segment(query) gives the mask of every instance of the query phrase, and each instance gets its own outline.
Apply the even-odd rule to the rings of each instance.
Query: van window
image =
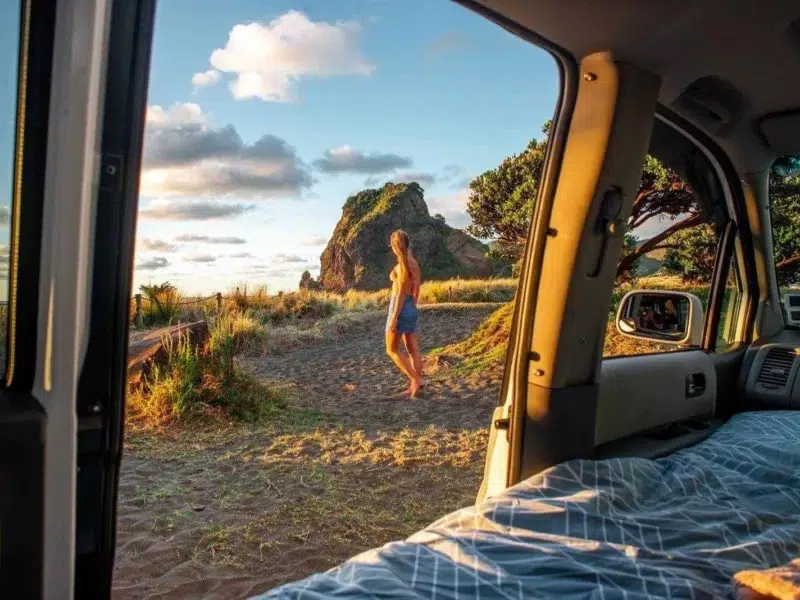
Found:
[[[698,163],[704,175],[699,177],[689,165],[690,146],[686,145],[686,156],[675,159],[676,149],[688,143],[657,120],[653,136],[660,136],[645,160],[627,226],[608,320],[604,351],[604,358],[677,351],[688,348],[691,344],[675,344],[623,335],[617,328],[617,312],[626,293],[638,290],[673,291],[696,296],[703,311],[707,310],[711,284],[720,239],[728,217],[716,176],[707,162]],[[659,300],[654,305],[640,309],[658,322],[666,304],[676,301],[657,294],[652,297]],[[670,148],[671,164],[657,157],[659,146]],[[726,303],[722,311],[730,311],[734,304]],[[677,305],[690,305],[689,300],[683,299]],[[735,273],[728,277],[734,283]]]
[[[3,25],[3,34],[0,38],[0,372],[4,372],[6,364],[11,238],[11,221],[14,192],[16,122],[17,124],[17,82],[19,51],[20,3],[11,1],[0,3],[0,21]]]
[[[791,326],[800,326],[800,156],[791,155],[782,157],[776,161],[770,171],[769,182],[769,199],[776,275],[785,316]]]

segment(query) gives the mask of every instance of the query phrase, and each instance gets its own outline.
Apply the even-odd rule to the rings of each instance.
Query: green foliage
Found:
[[[505,359],[514,311],[515,302],[508,302],[495,311],[464,341],[442,348],[435,349],[428,355],[451,357],[458,359],[459,363],[454,369],[455,374],[466,376],[501,370]]]
[[[712,225],[706,223],[675,233],[670,239],[671,247],[667,249],[664,264],[664,268],[667,273],[678,275],[687,280],[702,282],[710,282],[713,273],[718,241],[718,236]]]
[[[497,240],[495,247],[514,263],[521,256],[529,229],[544,163],[548,136],[552,125],[549,121],[543,128],[544,137],[540,140],[533,139],[522,153],[505,158],[495,169],[487,171],[471,182],[467,209],[472,221],[467,231],[480,238]],[[658,239],[639,243],[633,235],[626,234],[617,273],[624,282],[636,276],[638,261],[649,252],[660,247],[673,233],[696,223],[688,220],[700,212],[692,192],[676,173],[649,154],[645,160],[637,193],[628,222],[628,229],[634,231],[652,219],[674,221]]]
[[[791,172],[781,161],[777,161],[770,170],[769,191],[775,265],[779,285],[783,287],[800,284],[800,175],[782,175],[781,173]],[[666,270],[671,273],[681,275],[684,279],[705,282],[709,281],[713,272],[718,237],[712,225],[706,223],[674,233],[669,239],[665,263]]]
[[[422,196],[423,190],[416,182],[405,184],[386,183],[381,189],[370,189],[364,190],[347,199],[344,206],[342,223],[347,223],[351,226],[348,235],[348,241],[354,238],[363,227],[373,219],[389,211],[402,194],[409,190],[414,191]],[[336,237],[336,230],[333,237]]]
[[[626,231],[623,238],[622,251],[621,250],[622,256],[628,256],[635,252],[639,244],[639,240],[633,233]],[[638,267],[641,257],[636,257],[620,278],[623,281],[631,281],[635,279],[638,274]]]
[[[140,428],[150,429],[160,427],[178,419],[210,418],[216,421],[221,417],[252,422],[274,416],[287,407],[280,391],[265,385],[237,367],[234,360],[235,356],[256,344],[263,343],[263,328],[246,313],[234,311],[209,319],[209,339],[203,347],[195,346],[188,334],[174,339],[165,338],[166,362],[162,365],[155,365],[149,375],[140,386],[129,393],[127,406],[130,420]]]
[[[790,169],[784,165],[792,158],[800,162],[800,157],[785,157],[775,164],[770,173],[770,205],[776,270],[779,286],[784,287],[800,284],[800,175],[791,173]],[[786,175],[780,174],[787,172],[791,174]]]
[[[496,239],[508,248],[521,248],[528,232],[544,164],[547,141],[547,126],[542,130],[545,134],[541,140],[532,139],[524,151],[503,160],[499,166],[480,175],[470,183],[470,193],[466,210],[472,219],[466,231],[481,239]]]
[[[171,325],[179,315],[182,296],[175,286],[168,282],[160,284],[140,285],[140,291],[143,296],[142,315],[143,324],[150,327]]]

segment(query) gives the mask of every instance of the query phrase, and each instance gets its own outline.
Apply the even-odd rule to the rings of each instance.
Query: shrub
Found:
[[[145,326],[164,326],[172,324],[178,317],[182,296],[176,287],[168,282],[161,284],[141,285],[140,291],[144,297],[142,305],[142,321]]]
[[[246,313],[231,313],[221,315],[210,324],[210,337],[202,349],[192,345],[188,336],[181,336],[175,341],[164,339],[168,358],[163,366],[154,366],[142,385],[128,392],[128,421],[134,428],[147,429],[159,428],[177,420],[212,417],[217,421],[220,417],[253,422],[275,415],[287,407],[280,392],[263,384],[236,366],[234,357],[264,335],[261,326]]]

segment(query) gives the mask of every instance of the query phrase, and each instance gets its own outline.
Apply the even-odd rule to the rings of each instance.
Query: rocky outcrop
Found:
[[[487,247],[461,230],[455,229],[446,224],[443,219],[431,216],[424,198],[423,190],[417,183],[399,184],[388,183],[380,189],[366,189],[347,199],[342,215],[321,258],[321,269],[318,285],[327,290],[341,292],[349,289],[374,290],[386,287],[389,283],[388,276],[391,269],[396,263],[389,246],[391,233],[399,228],[405,230],[410,236],[412,252],[420,263],[424,279],[444,279],[456,277],[485,277],[493,275],[498,266],[486,256]],[[310,287],[309,278],[304,278],[303,286]]]

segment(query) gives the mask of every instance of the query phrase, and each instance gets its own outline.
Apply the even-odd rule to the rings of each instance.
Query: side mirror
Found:
[[[634,338],[691,347],[701,346],[704,320],[702,303],[698,297],[689,293],[673,291],[637,290],[626,294],[620,304],[617,316],[617,329],[623,335]]]

